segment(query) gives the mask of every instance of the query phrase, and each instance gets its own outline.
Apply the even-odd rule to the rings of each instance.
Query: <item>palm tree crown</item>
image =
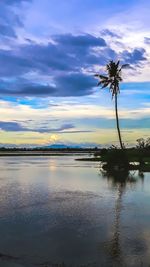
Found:
[[[112,98],[119,93],[120,93],[119,84],[122,80],[121,74],[122,69],[126,67],[127,65],[128,64],[122,65],[120,67],[120,62],[119,60],[116,64],[115,62],[111,60],[106,66],[106,68],[108,76],[106,76],[99,74],[95,74],[95,77],[98,77],[100,80],[98,84],[99,87],[100,85],[102,89],[108,87],[110,88],[110,91],[112,95]]]

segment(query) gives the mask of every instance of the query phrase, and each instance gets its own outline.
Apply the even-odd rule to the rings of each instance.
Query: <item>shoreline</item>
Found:
[[[73,152],[75,151],[71,152],[49,152],[45,151],[41,152],[42,151],[35,151],[37,152],[33,151],[34,152],[30,151],[23,151],[19,152],[18,150],[18,152],[14,151],[16,152],[10,151],[12,152],[0,152],[0,157],[13,156],[70,156],[77,155],[75,156],[89,154],[88,152]],[[89,152],[92,154],[94,153]]]

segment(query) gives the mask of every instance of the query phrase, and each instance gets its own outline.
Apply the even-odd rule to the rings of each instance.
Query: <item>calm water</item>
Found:
[[[137,173],[133,173],[133,177],[127,180],[123,183],[118,182],[112,177],[105,176],[100,172],[98,163],[88,162],[78,162],[74,160],[74,156],[57,157],[10,157],[0,158],[0,267],[39,266],[55,266],[55,264],[62,264],[62,266],[82,266],[95,267],[100,266],[104,267],[121,266],[133,267],[150,266],[150,174],[145,173],[139,177]]]

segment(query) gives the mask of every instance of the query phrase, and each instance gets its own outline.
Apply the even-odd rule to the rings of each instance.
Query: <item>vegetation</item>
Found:
[[[138,139],[137,140],[137,146],[135,147],[142,149],[150,149],[150,138],[144,139],[145,138],[140,138]]]
[[[121,135],[119,124],[118,107],[118,93],[120,93],[120,83],[122,80],[122,69],[129,65],[125,64],[127,65],[120,65],[120,64],[119,60],[116,64],[114,61],[110,61],[106,66],[107,76],[106,76],[100,74],[96,74],[95,76],[100,79],[99,80],[98,86],[101,86],[102,89],[105,88],[109,87],[111,95],[112,95],[112,99],[115,98],[115,104],[116,122],[120,146],[122,150],[124,148],[122,140]]]
[[[137,144],[135,147],[127,148],[123,150],[118,148],[114,146],[110,146],[112,147],[105,149],[107,148],[99,149],[95,150],[94,157],[88,158],[79,159],[79,160],[92,161],[102,162],[102,164],[103,170],[107,170],[109,172],[123,171],[125,173],[126,171],[133,170],[146,171],[150,172],[150,138],[145,139],[141,138],[137,140]]]

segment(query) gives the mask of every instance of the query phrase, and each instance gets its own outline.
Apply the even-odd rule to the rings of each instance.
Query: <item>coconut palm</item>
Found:
[[[98,86],[101,86],[102,89],[105,88],[109,87],[111,95],[112,95],[112,99],[115,98],[115,106],[116,122],[119,139],[121,149],[123,149],[124,148],[122,140],[121,135],[119,124],[118,109],[118,93],[120,93],[120,89],[119,87],[120,83],[122,80],[122,75],[121,77],[122,71],[122,69],[128,66],[127,64],[121,66],[119,60],[118,62],[110,61],[106,66],[107,76],[106,76],[99,74],[95,74],[95,77],[99,78]]]

